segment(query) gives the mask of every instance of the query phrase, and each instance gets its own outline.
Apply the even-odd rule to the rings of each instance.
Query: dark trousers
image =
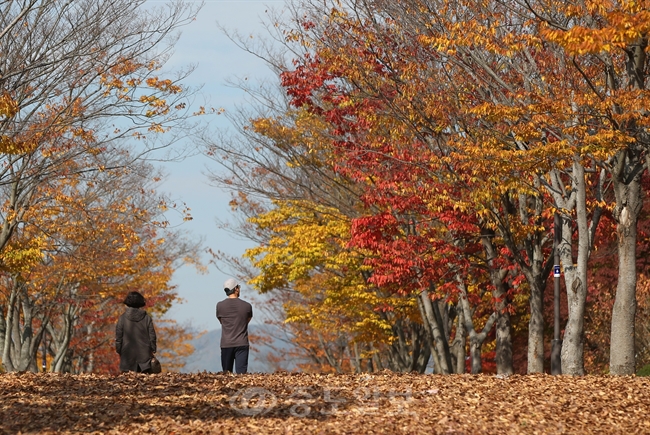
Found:
[[[239,347],[221,348],[221,354],[222,370],[225,372],[233,372],[233,365],[235,365],[237,374],[243,374],[247,373],[249,350],[249,346],[237,346]]]

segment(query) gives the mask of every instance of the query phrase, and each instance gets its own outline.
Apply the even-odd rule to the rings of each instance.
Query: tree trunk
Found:
[[[493,297],[496,301],[495,308],[497,314],[496,329],[496,362],[497,374],[504,375],[510,375],[514,373],[511,328],[510,315],[507,310],[508,302],[506,298],[507,292],[504,280],[507,275],[507,270],[501,269],[496,269],[494,260],[497,258],[497,253],[492,242],[494,231],[487,229],[482,229],[482,241],[486,254],[486,258],[490,273],[491,282],[494,287]]]
[[[497,321],[496,319],[496,364],[497,374],[502,375],[510,375],[514,373],[511,327],[510,313],[505,309],[506,301],[501,301],[496,304]]]
[[[568,307],[568,315],[561,350],[561,368],[563,374],[576,375],[584,375],[584,320],[587,284],[587,274],[588,262],[592,249],[596,230],[599,223],[602,211],[600,207],[594,207],[590,223],[587,214],[585,170],[580,161],[580,157],[575,155],[571,175],[571,189],[567,190],[557,170],[553,170],[549,175],[550,181],[547,188],[553,197],[557,208],[566,211],[562,216],[562,238],[558,246],[560,260],[563,270],[564,282],[567,294]],[[603,200],[602,192],[605,173],[601,170],[595,191],[595,200]],[[573,239],[574,231],[570,214],[575,209],[576,217],[578,243],[575,261]]]
[[[465,373],[466,343],[466,333],[462,316],[458,315],[456,317],[457,326],[456,324],[456,332],[453,345],[451,346],[452,354],[454,357],[454,374],[461,374]]]
[[[431,357],[430,348],[426,342],[426,336],[423,336],[423,334],[418,333],[416,338],[418,342],[417,347],[419,350],[419,352],[416,359],[414,355],[414,359],[411,372],[423,373],[425,372]]]
[[[442,335],[441,339],[439,341],[443,352],[443,356],[446,362],[449,372],[452,373],[452,361],[449,342],[450,341],[452,326],[447,304],[444,300],[440,299],[431,302],[431,304],[436,321]]]
[[[569,375],[584,375],[584,361],[583,357],[584,351],[583,331],[584,321],[584,307],[586,295],[586,282],[581,279],[580,274],[577,267],[564,265],[565,285],[567,289],[567,296],[568,316],[561,351],[561,362],[562,374]]]
[[[636,288],[636,250],[638,215],[643,206],[643,192],[641,186],[641,176],[644,171],[650,169],[650,157],[647,152],[647,145],[650,138],[646,128],[631,121],[625,128],[636,130],[635,134],[638,144],[644,144],[644,149],[627,148],[618,152],[612,172],[617,205],[615,211],[618,216],[618,247],[619,263],[618,278],[615,301],[612,313],[612,322],[610,342],[610,373],[616,375],[630,375],[635,373],[636,359],[635,342]],[[625,51],[628,58],[626,64],[626,72],[629,79],[628,87],[637,90],[647,90],[647,59],[648,37],[644,35],[628,46]],[[614,107],[614,111],[619,111],[620,107]]]
[[[14,329],[14,318],[16,314],[16,300],[18,296],[16,289],[12,287],[6,307],[5,322],[4,320],[5,328],[5,334],[3,338],[3,348],[2,361],[3,367],[6,372],[14,371],[15,369],[12,356],[12,336]]]
[[[576,197],[575,206],[578,237],[577,263],[573,264],[572,244],[567,241],[572,237],[571,224],[563,217],[562,240],[560,247],[560,258],[564,266],[565,285],[567,294],[568,308],[568,315],[564,338],[562,343],[561,358],[562,373],[568,375],[584,375],[584,320],[587,289],[587,268],[591,244],[586,207],[586,185],[584,168],[575,156],[572,174],[572,182]]]
[[[79,307],[73,304],[69,304],[60,313],[63,326],[56,327],[51,324],[47,324],[47,329],[50,335],[51,339],[50,343],[54,351],[54,354],[51,365],[52,371],[56,373],[60,373],[64,372],[69,361],[69,348],[75,327],[78,321]]]
[[[351,360],[353,364],[355,372],[356,373],[360,373],[362,372],[361,365],[361,359],[360,354],[359,347],[357,342],[354,342],[352,348],[350,348],[350,352],[354,351],[354,355],[351,355]]]
[[[543,308],[543,288],[538,281],[529,282],[530,286],[530,294],[529,298],[530,314],[528,340],[528,353],[527,358],[528,364],[527,371],[529,374],[536,373],[543,373],[544,369],[544,331]]]
[[[0,305],[0,364],[3,360],[5,345],[5,339],[7,332],[7,324],[5,316],[6,305]]]
[[[630,375],[635,373],[635,330],[636,298],[636,249],[638,213],[642,206],[640,179],[636,178],[626,185],[619,182],[614,185],[617,199],[618,221],[618,278],[615,301],[612,313],[610,351],[610,373],[614,375]]]
[[[520,223],[527,226],[532,221],[537,223],[541,229],[544,206],[543,195],[529,195],[519,194],[518,199],[518,214],[509,195],[503,195],[503,209],[509,212],[503,213],[498,209],[494,211],[495,216],[499,216],[499,230],[506,246],[510,250],[515,262],[521,269],[529,285],[529,298],[530,316],[528,328],[528,352],[527,356],[528,368],[528,373],[541,373],[544,369],[544,331],[543,308],[543,291],[551,266],[547,260],[545,265],[543,245],[548,242],[546,232],[539,230],[528,233],[523,239],[513,233],[513,227],[510,221],[516,216]],[[504,318],[500,320],[501,327],[497,330],[504,333],[510,318]],[[534,188],[541,189],[541,178],[537,176],[534,180]],[[506,364],[504,374],[508,373],[509,369]],[[507,349],[504,350],[507,359]]]
[[[471,373],[477,374],[482,372],[482,346],[486,339],[488,334],[497,319],[496,311],[492,313],[481,332],[476,332],[472,318],[472,312],[467,299],[467,295],[465,286],[463,282],[459,282],[459,288],[461,291],[459,298],[459,316],[464,319],[465,328],[468,334],[470,341]]]
[[[419,294],[419,303],[421,303],[421,309],[424,315],[423,320],[427,324],[430,329],[433,341],[432,352],[437,355],[436,361],[439,365],[439,374],[451,374],[451,359],[448,344],[444,335],[443,325],[440,324],[441,318],[437,305],[435,307],[430,298],[426,289]],[[435,311],[438,311],[437,316]]]
[[[427,344],[430,349],[431,358],[432,358],[434,367],[433,371],[437,374],[442,374],[441,367],[441,359],[438,353],[438,350],[435,345],[435,341],[433,335],[433,331],[430,322],[428,321],[426,312],[424,307],[424,303],[420,295],[417,300],[422,320],[424,325],[425,333],[425,337],[427,341]]]
[[[2,323],[4,331],[1,338],[3,342],[2,349],[2,363],[5,371],[23,371],[28,370],[37,371],[35,360],[37,350],[43,331],[43,326],[35,332],[33,329],[34,309],[24,286],[18,282],[14,281],[10,293],[8,303],[6,307],[7,311]],[[42,319],[41,324],[47,323],[47,319]]]
[[[24,286],[20,284],[21,300],[21,304],[23,315],[23,328],[20,339],[18,351],[16,352],[18,356],[18,370],[21,371],[27,370],[31,367],[35,368],[34,361],[36,354],[36,347],[34,347],[33,320],[33,307],[30,300],[29,300]]]

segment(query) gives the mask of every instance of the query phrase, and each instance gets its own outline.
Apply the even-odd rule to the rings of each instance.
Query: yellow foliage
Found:
[[[543,22],[540,28],[540,34],[545,38],[562,46],[570,55],[583,55],[589,53],[595,53],[610,52],[615,49],[621,49],[647,35],[650,30],[650,11],[643,8],[638,2],[624,2],[619,10],[605,10],[598,8],[597,13],[602,16],[606,24],[600,28],[590,28],[582,26],[574,26],[567,30],[553,29]],[[595,2],[591,2],[590,14],[596,12],[593,6]]]
[[[17,102],[11,97],[11,95],[5,92],[0,97],[0,116],[7,118],[11,118],[16,115],[19,109]]]
[[[46,243],[45,237],[41,235],[36,237],[25,240],[18,239],[11,242],[0,253],[0,266],[3,270],[12,274],[24,273],[28,271],[43,260]]]
[[[362,279],[363,259],[361,253],[348,249],[347,245],[350,235],[350,220],[337,210],[308,202],[288,201],[274,201],[275,208],[249,220],[261,230],[275,234],[266,245],[246,250],[245,255],[261,273],[249,282],[262,292],[291,287],[301,295],[300,301],[286,305],[287,322],[307,323],[316,330],[331,331],[347,331],[360,341],[380,343],[389,341],[391,326],[388,322],[380,318],[375,309],[387,301]]]

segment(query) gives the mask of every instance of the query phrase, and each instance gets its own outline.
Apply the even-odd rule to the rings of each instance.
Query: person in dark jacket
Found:
[[[133,371],[147,373],[151,373],[151,359],[157,350],[156,343],[156,335],[152,319],[145,311],[141,309],[146,303],[145,298],[138,292],[134,291],[129,293],[123,303],[127,306],[126,311],[120,316],[116,328],[116,351],[120,356],[120,370],[123,372]]]
[[[247,374],[249,351],[248,324],[253,317],[251,304],[240,299],[240,286],[234,278],[228,278],[224,284],[224,288],[227,298],[217,303],[216,310],[216,316],[221,324],[222,328],[221,341],[220,340],[222,369],[225,372],[232,372],[234,365],[238,374]]]

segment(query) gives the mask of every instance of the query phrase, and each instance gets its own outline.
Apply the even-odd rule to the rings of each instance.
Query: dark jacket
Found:
[[[218,302],[216,309],[216,315],[222,327],[222,332],[220,346],[222,348],[229,348],[249,345],[248,332],[248,324],[253,316],[251,304],[238,298],[232,298],[230,297]]]
[[[120,357],[120,371],[144,371],[150,369],[150,360],[153,353],[157,351],[156,344],[156,335],[152,319],[145,311],[137,308],[128,307],[123,315],[121,315],[116,326],[116,350]]]

